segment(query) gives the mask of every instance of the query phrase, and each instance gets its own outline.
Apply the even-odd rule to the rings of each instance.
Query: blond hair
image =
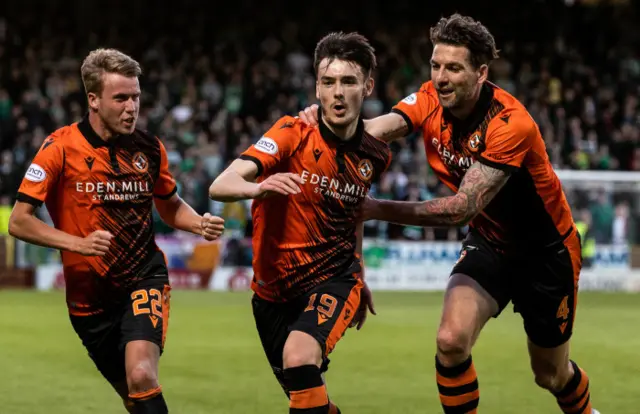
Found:
[[[84,60],[81,67],[81,73],[82,79],[86,93],[90,93],[101,94],[103,87],[103,77],[105,73],[114,73],[129,77],[138,77],[143,73],[138,62],[129,56],[115,49],[107,49],[101,48],[91,51]]]

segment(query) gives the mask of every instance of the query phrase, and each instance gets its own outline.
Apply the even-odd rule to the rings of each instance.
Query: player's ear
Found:
[[[364,93],[364,98],[368,97],[372,94],[375,84],[373,77],[369,76],[366,80],[365,82]]]
[[[99,98],[96,93],[90,92],[87,95],[89,108],[92,110],[96,111],[98,110],[99,102]]]
[[[484,64],[479,67],[477,71],[478,77],[478,83],[484,83],[488,78],[488,65]]]
[[[319,83],[318,79],[317,81],[316,79],[315,91],[316,89],[316,99],[320,100]]]

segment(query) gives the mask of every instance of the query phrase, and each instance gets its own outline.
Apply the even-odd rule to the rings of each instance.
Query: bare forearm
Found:
[[[75,251],[82,239],[57,229],[48,225],[36,217],[32,215],[23,214],[15,217],[12,217],[9,224],[9,232],[12,236],[29,243],[58,250]]]
[[[379,116],[373,119],[364,121],[365,125],[365,129],[368,133],[377,138],[389,142],[404,137],[410,132],[409,127],[403,117],[396,113],[391,112],[387,114]]]
[[[258,184],[247,181],[240,175],[234,171],[226,171],[217,178],[211,185],[209,189],[209,195],[211,199],[222,202],[231,202],[241,200],[249,199],[255,196]]]
[[[166,224],[175,229],[190,232],[198,235],[202,235],[202,217],[188,204],[181,199],[177,199],[179,200],[167,206],[156,205],[161,218]]]
[[[430,226],[434,227],[445,226],[458,226],[466,224],[474,214],[470,212],[468,200],[465,194],[459,194],[455,196],[441,198],[424,202],[411,202],[391,201],[383,200],[377,201],[376,206],[373,210],[370,218],[405,225],[421,226],[425,227]]]

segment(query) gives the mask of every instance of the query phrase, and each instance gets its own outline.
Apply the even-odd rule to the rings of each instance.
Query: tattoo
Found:
[[[422,226],[441,226],[445,225],[456,226],[466,224],[484,209],[505,184],[509,177],[509,173],[483,164],[476,161],[467,171],[463,178],[457,194],[453,196],[441,198],[424,203],[421,213],[423,215]]]
[[[396,113],[392,112],[370,120],[365,120],[365,130],[373,136],[386,142],[389,142],[404,137],[410,132],[409,127],[403,117]]]

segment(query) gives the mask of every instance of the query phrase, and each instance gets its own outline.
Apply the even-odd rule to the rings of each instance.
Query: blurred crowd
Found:
[[[456,11],[472,14],[488,26],[495,36],[502,55],[491,67],[491,79],[526,104],[543,133],[552,162],[558,169],[640,171],[640,30],[632,23],[640,20],[637,8],[608,6],[592,7],[557,1],[491,2],[492,6],[480,5],[438,10],[432,5],[418,5],[402,0],[390,4],[346,5],[338,12],[319,3],[301,3],[294,9],[277,0],[261,6],[247,0],[234,1],[235,7],[204,14],[199,2],[188,0],[163,8],[150,1],[128,2],[115,0],[107,7],[79,1],[43,2],[9,0],[7,15],[0,22],[0,205],[11,205],[25,168],[47,135],[59,127],[81,119],[87,108],[78,69],[88,51],[98,47],[117,47],[141,61],[144,73],[141,79],[143,94],[138,126],[160,136],[167,149],[171,168],[179,183],[180,195],[200,212],[213,211],[224,216],[231,235],[250,236],[249,203],[217,204],[209,202],[206,191],[212,179],[284,114],[293,114],[316,101],[312,58],[314,43],[330,30],[357,30],[369,37],[376,49],[379,64],[374,95],[366,101],[362,115],[368,119],[387,112],[393,105],[429,79],[430,44],[427,29],[441,16]],[[425,200],[450,194],[428,169],[420,136],[415,134],[393,145],[394,159],[390,169],[375,186],[372,193],[378,197],[403,200]],[[599,243],[630,242],[637,232],[638,192],[602,191],[570,193],[576,216],[591,222]],[[465,229],[427,229],[368,223],[367,236],[414,240],[457,240]],[[170,231],[158,221],[159,232]]]

